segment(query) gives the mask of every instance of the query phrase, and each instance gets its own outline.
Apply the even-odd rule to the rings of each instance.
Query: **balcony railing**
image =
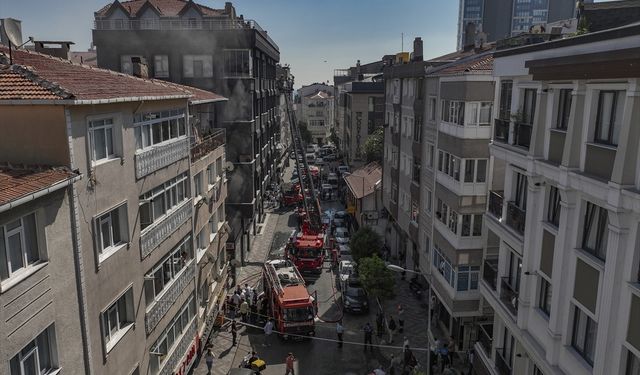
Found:
[[[504,197],[503,199],[504,191],[490,191],[489,198],[489,204],[488,211],[499,220],[502,218],[503,205]]]
[[[490,357],[492,348],[493,324],[479,324],[478,327],[478,341],[488,357]]]
[[[165,293],[161,294],[158,299],[151,308],[145,315],[145,328],[147,334],[151,333],[178,298],[190,282],[194,280],[195,272],[195,263],[192,259],[189,264],[187,264],[185,268],[175,281],[169,286]]]
[[[530,145],[532,129],[532,124],[516,122],[514,125],[514,141],[515,145],[527,148],[528,149]]]
[[[148,255],[161,243],[167,238],[179,227],[191,217],[193,204],[191,199],[190,199],[180,205],[158,222],[154,223],[151,227],[145,229],[140,238],[141,255],[143,259]]]
[[[168,166],[184,158],[188,157],[189,153],[189,147],[187,138],[183,138],[166,144],[161,144],[135,154],[135,164],[136,178],[140,179],[141,178],[160,169]]]
[[[162,367],[158,374],[161,375],[168,375],[173,374],[179,364],[187,352],[194,341],[197,331],[197,327],[196,320],[194,317],[177,345],[169,357],[162,365]]]
[[[511,201],[512,202],[508,202],[506,222],[508,226],[509,226],[523,236],[525,228],[526,211],[516,205],[515,202]]]
[[[191,145],[191,161],[193,162],[203,157],[209,153],[222,146],[225,142],[225,129],[215,129],[214,133],[203,136],[200,140],[194,140]]]
[[[492,257],[487,256],[484,261],[483,268],[483,280],[495,291],[497,287],[498,271],[498,256],[490,256]]]
[[[501,375],[511,375],[512,373],[512,368],[510,364],[509,365],[509,361],[504,358],[504,349],[502,348],[496,348],[496,359],[495,361],[496,367],[498,371]]]
[[[510,285],[508,277],[502,277],[501,282],[500,299],[507,308],[513,315],[517,315],[518,307],[518,303],[519,293]]]
[[[509,138],[509,121],[507,120],[495,119],[494,134],[494,139],[500,142],[507,143]]]

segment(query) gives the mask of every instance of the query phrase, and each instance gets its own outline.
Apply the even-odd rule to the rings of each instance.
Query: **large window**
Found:
[[[421,172],[421,164],[419,160],[415,160],[414,158],[413,163],[412,178],[414,182],[420,184]]]
[[[184,109],[176,109],[159,112],[153,112],[135,115],[134,120],[136,144],[136,149],[140,150],[154,145],[182,137],[186,135],[185,118],[185,113]]]
[[[186,172],[149,191],[140,197],[140,221],[142,230],[154,223],[162,219],[166,214],[189,198],[188,182]]]
[[[143,57],[139,55],[122,55],[121,58],[121,72],[127,74],[132,75],[133,73],[133,66],[132,59],[134,58],[138,58],[142,59]]]
[[[104,256],[115,250],[120,246],[124,244],[128,241],[128,236],[127,213],[126,205],[123,204],[97,217],[94,222],[95,237],[97,249],[100,256]]]
[[[426,164],[428,168],[432,169],[434,165],[435,152],[435,148],[433,144],[427,144],[426,160]]]
[[[453,287],[455,286],[456,274],[455,270],[450,261],[442,252],[436,245],[433,252],[433,263],[434,267],[438,270],[449,284]]]
[[[523,123],[528,124],[533,124],[534,117],[535,113],[536,103],[537,94],[536,89],[525,89],[524,94],[522,110],[522,117],[521,119]]]
[[[472,102],[467,104],[468,112],[468,118],[465,125],[476,126],[491,126],[492,102]]]
[[[442,100],[442,110],[441,117],[442,121],[459,125],[464,125],[465,102],[458,101]]]
[[[0,280],[5,280],[36,264],[42,259],[39,250],[37,235],[37,224],[35,212],[1,226],[0,227]]]
[[[249,50],[224,50],[225,66],[225,77],[250,77],[252,73],[251,68],[251,56]]]
[[[480,266],[458,265],[458,272],[457,285],[456,287],[457,291],[478,290],[478,279],[480,270]]]
[[[460,181],[460,159],[444,151],[439,151],[438,170],[454,178],[455,180]]]
[[[90,149],[93,163],[95,162],[115,157],[114,144],[114,138],[113,119],[109,118],[104,119],[89,121],[88,132]]]
[[[429,118],[431,121],[435,121],[436,119],[436,104],[437,102],[436,98],[432,97],[429,100]]]
[[[554,186],[550,186],[549,193],[548,203],[547,208],[547,221],[557,227],[559,226],[560,212],[561,208],[560,203],[560,194],[558,188]]]
[[[560,130],[567,130],[568,126],[571,107],[572,99],[572,89],[559,89],[558,106],[558,110],[556,122],[556,128]]]
[[[594,139],[596,143],[602,143],[612,145],[617,145],[623,115],[624,99],[624,91],[603,91],[599,92],[598,111],[596,121],[595,137]]]
[[[573,347],[590,365],[593,365],[597,334],[597,323],[593,320],[577,306],[574,306],[574,316],[572,337],[572,341],[571,343]]]
[[[102,313],[102,318],[103,335],[108,352],[116,344],[133,324],[135,320],[134,312],[133,289],[130,288]]]
[[[481,214],[469,215],[471,214],[462,215],[462,222],[461,235],[466,237],[471,236],[477,237],[482,235],[482,225],[483,215]]]
[[[464,182],[469,183],[475,182],[480,183],[486,182],[486,177],[487,159],[467,159],[465,161]]]
[[[515,205],[524,211],[526,208],[527,199],[528,191],[528,183],[527,176],[520,173],[515,173],[515,194],[514,201]]]
[[[145,277],[145,284],[144,289],[145,293],[146,305],[148,307],[157,300],[161,298],[161,294],[176,280],[178,276],[193,256],[191,244],[191,237],[187,236],[157,264],[154,268],[150,270]]]
[[[167,354],[171,352],[174,346],[178,345],[182,336],[188,329],[191,322],[196,314],[195,298],[192,295],[191,298],[185,303],[181,309],[175,316],[151,348],[150,363],[150,374],[157,374],[165,363],[168,358]]]
[[[213,72],[212,55],[184,55],[183,58],[183,73],[184,77],[189,78],[209,78],[213,77]]]
[[[499,112],[499,118],[503,120],[510,121],[511,110],[512,96],[513,81],[509,80],[501,82],[500,94],[499,107],[500,105]]]
[[[416,200],[412,200],[411,205],[411,221],[412,221],[417,223],[419,218],[419,205],[417,201]]]
[[[627,361],[625,375],[636,375],[640,374],[640,359],[631,352],[627,350]]]
[[[53,324],[38,335],[35,339],[30,342],[18,353],[11,359],[9,364],[10,368],[10,375],[24,375],[47,374],[54,371],[58,368],[56,353],[56,348],[55,329]]]
[[[589,202],[587,202],[583,227],[583,235],[582,248],[588,252],[602,260],[606,260],[606,253],[608,234],[608,213],[606,209]]]
[[[195,197],[197,197],[203,195],[202,180],[202,172],[198,172],[194,177],[194,187]]]
[[[161,78],[165,77],[169,77],[169,62],[168,55],[155,55],[154,58],[154,76],[157,77]]]
[[[432,192],[430,189],[426,188],[425,189],[425,209],[427,213],[431,214],[432,210]]]
[[[413,126],[413,141],[416,142],[420,143],[421,141],[421,132],[423,123],[423,119],[421,115],[416,115],[415,120]]]
[[[544,277],[540,277],[540,289],[538,299],[538,307],[548,316],[550,315],[551,303],[552,290],[551,285]]]

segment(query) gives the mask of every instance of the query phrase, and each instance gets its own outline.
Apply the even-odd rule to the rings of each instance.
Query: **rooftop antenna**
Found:
[[[21,47],[27,43],[33,40],[32,36],[28,38],[27,42],[22,43],[22,40],[20,28],[18,21],[10,18],[7,18],[2,21],[2,30],[7,37],[8,40],[10,65],[13,65],[12,60],[12,45],[14,45],[16,49]]]

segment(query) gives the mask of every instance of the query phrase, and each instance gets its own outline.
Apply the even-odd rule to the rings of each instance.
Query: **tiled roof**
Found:
[[[69,51],[69,60],[76,63],[88,65],[92,66],[97,67],[97,55],[95,51]]]
[[[221,96],[210,92],[172,83],[154,79],[144,79],[125,74],[75,63],[70,61],[30,51],[22,50],[13,51],[13,65],[9,66],[8,49],[0,44],[0,99],[29,100],[69,99],[80,101],[105,100],[135,100],[139,98],[152,99],[175,98],[190,98],[197,101],[208,101],[224,100]]]
[[[466,73],[489,72],[493,71],[493,55],[489,53],[490,54],[485,54],[455,62],[448,65],[437,71],[437,74],[461,74]]]
[[[131,1],[120,2],[120,4],[125,11],[132,17],[139,15],[138,13],[145,3],[149,3],[149,6],[153,7],[161,16],[172,17],[178,16],[183,9],[189,2],[185,0],[133,0]],[[193,3],[193,5],[201,11],[205,16],[218,16],[224,14],[224,10],[215,9],[199,4]],[[114,2],[106,5],[95,13],[96,16],[106,16],[111,8],[113,6],[117,6],[115,0]]]
[[[382,180],[382,168],[378,163],[374,162],[367,165],[356,170],[351,174],[345,177],[345,180],[350,190],[356,199],[362,198],[374,192],[377,184]]]
[[[0,206],[45,189],[65,180],[76,176],[77,175],[65,167],[33,166],[13,166],[5,164],[0,164]]]

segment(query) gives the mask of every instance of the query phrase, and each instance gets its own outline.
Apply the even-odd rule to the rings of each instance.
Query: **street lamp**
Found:
[[[397,265],[393,264],[389,264],[385,267],[390,270],[394,272],[406,272],[420,275],[425,276],[428,280],[429,284],[428,291],[428,304],[429,308],[427,321],[428,325],[427,334],[428,332],[428,341],[429,351],[427,357],[427,374],[431,374],[432,369],[431,364],[431,354],[432,356],[431,347],[431,338],[432,334],[431,329],[431,300],[432,296],[431,292],[432,286],[432,275],[412,270],[406,269]]]

